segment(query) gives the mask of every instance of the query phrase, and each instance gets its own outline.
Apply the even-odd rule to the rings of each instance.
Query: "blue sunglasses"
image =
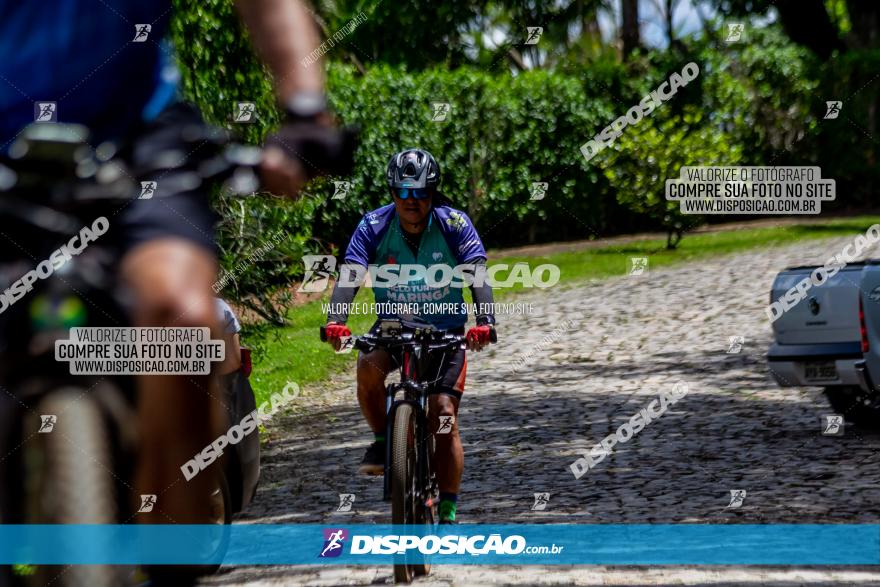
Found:
[[[397,188],[394,195],[403,200],[409,199],[411,196],[416,200],[421,200],[429,198],[431,194],[427,188]]]

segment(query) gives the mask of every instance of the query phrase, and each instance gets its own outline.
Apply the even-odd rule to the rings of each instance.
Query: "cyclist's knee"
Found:
[[[430,406],[433,413],[439,416],[455,416],[458,408],[458,400],[447,394],[443,393],[438,393],[430,396]]]
[[[188,296],[182,292],[178,294],[169,290],[166,294],[150,296],[146,298],[134,308],[134,320],[138,325],[147,326],[183,328],[197,328],[208,327],[217,334],[217,317],[214,299],[206,293],[190,292]]]
[[[176,327],[216,327],[218,321],[211,284],[216,274],[215,261],[209,253],[193,244],[179,239],[160,239],[141,245],[125,256],[122,265],[122,278],[134,295],[132,311],[134,323],[139,326]]]
[[[457,413],[458,401],[452,397],[446,394],[437,394],[430,397],[430,413],[432,414],[433,426],[436,431],[450,427],[449,435],[457,435],[458,431]],[[437,435],[438,440],[442,440],[441,435]],[[446,420],[451,416],[452,420]]]

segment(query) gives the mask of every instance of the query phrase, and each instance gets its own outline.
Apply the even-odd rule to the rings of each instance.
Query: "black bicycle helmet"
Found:
[[[392,156],[389,162],[387,170],[387,181],[390,188],[435,188],[439,185],[441,178],[439,166],[433,156],[427,151],[420,149],[407,149]]]

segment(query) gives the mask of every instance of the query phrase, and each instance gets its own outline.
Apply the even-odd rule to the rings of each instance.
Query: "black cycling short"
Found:
[[[466,352],[463,348],[445,353],[437,353],[429,361],[425,372],[421,374],[423,379],[426,379],[432,388],[432,393],[442,393],[460,400],[464,392],[467,366]],[[389,353],[396,369],[402,365],[402,349],[396,349]],[[379,323],[378,321],[370,328],[370,334],[379,335]],[[464,335],[464,327],[449,330],[448,333]]]
[[[199,186],[190,191],[183,189],[169,194],[163,187],[162,180],[170,177],[167,172],[162,170],[142,176],[138,173],[137,182],[153,180],[157,182],[156,198],[136,199],[127,204],[112,217],[108,217],[117,244],[124,253],[145,242],[163,238],[180,238],[205,248],[213,254],[217,252],[214,233],[214,227],[218,218],[210,207],[207,186]],[[197,110],[192,105],[177,103],[167,108],[155,119],[141,128],[127,148],[124,157],[136,173],[157,152],[169,152],[180,156],[172,164],[185,167],[198,158],[200,146],[185,145],[180,137],[180,130],[187,126],[200,126],[205,124]]]

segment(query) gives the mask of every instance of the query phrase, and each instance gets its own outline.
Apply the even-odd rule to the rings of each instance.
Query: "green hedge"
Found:
[[[343,247],[359,215],[390,200],[383,175],[391,154],[404,148],[417,146],[429,150],[437,158],[443,174],[442,191],[476,222],[485,241],[490,245],[517,244],[538,239],[585,238],[607,231],[618,209],[607,181],[599,171],[587,167],[578,146],[615,116],[614,101],[597,87],[588,87],[579,78],[541,71],[529,72],[516,76],[491,74],[463,67],[453,71],[438,69],[412,73],[386,66],[373,67],[362,77],[349,67],[335,66],[330,69],[329,84],[333,105],[342,121],[362,127],[362,140],[350,194],[343,200],[327,200],[320,208],[320,221],[313,232]],[[431,101],[448,101],[450,108],[446,121],[432,121]],[[532,182],[548,182],[547,197],[538,201],[530,201]],[[328,191],[315,190],[326,197]]]

